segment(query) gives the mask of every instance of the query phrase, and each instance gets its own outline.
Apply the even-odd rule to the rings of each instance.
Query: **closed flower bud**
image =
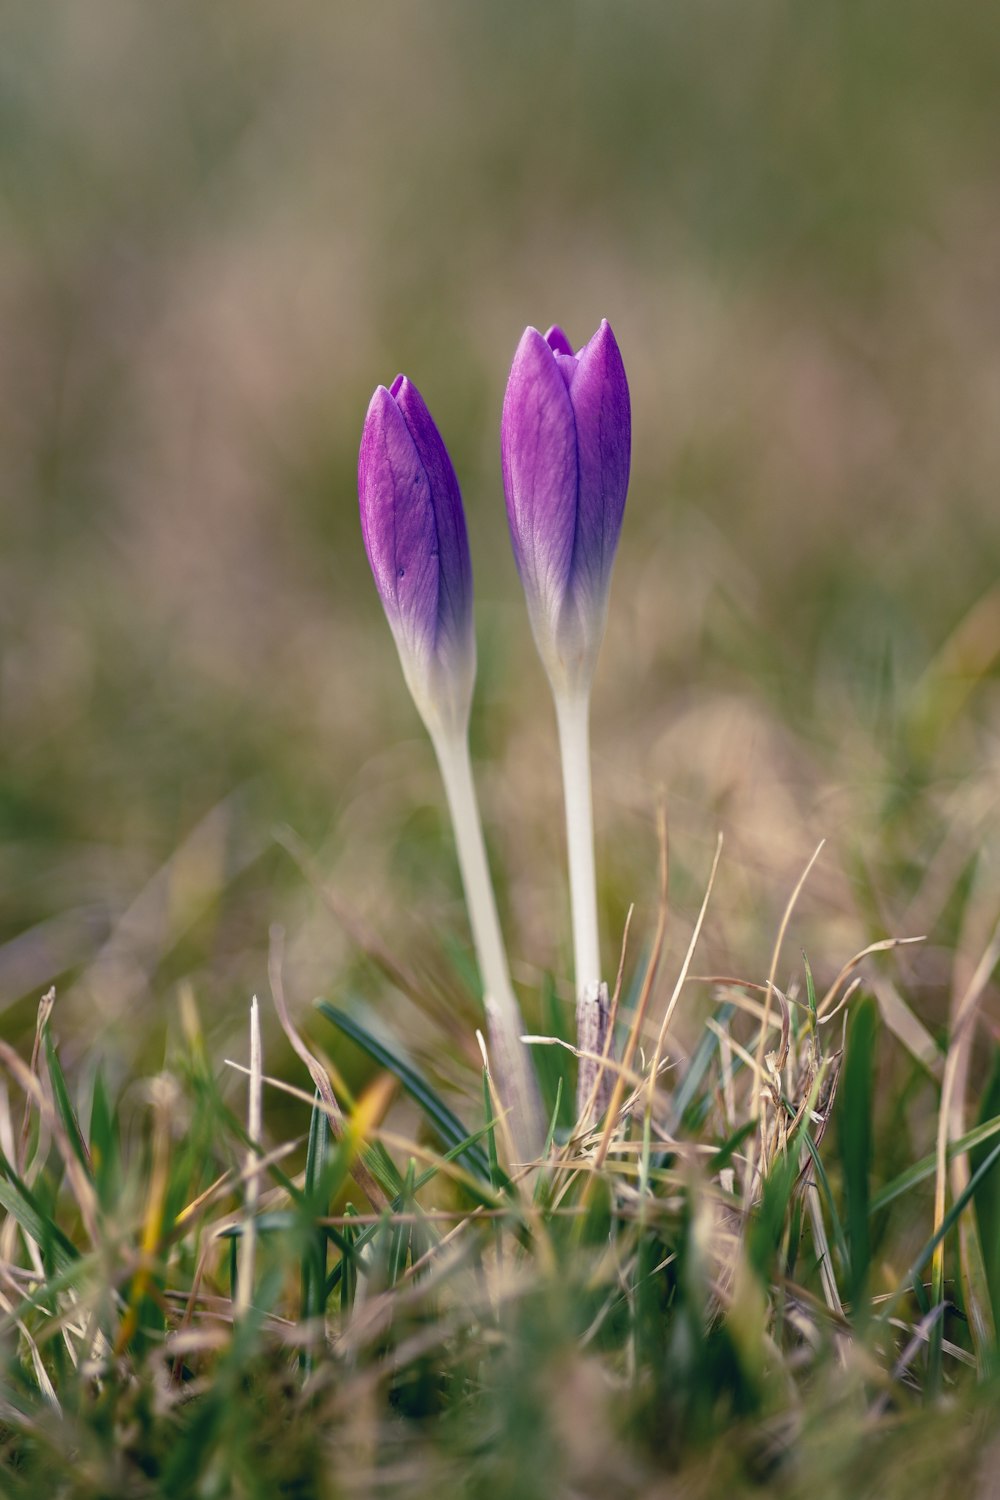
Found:
[[[513,361],[504,402],[501,441],[504,486],[514,555],[525,591],[534,637],[556,693],[588,691],[605,624],[610,577],[624,510],[630,466],[631,424],[629,391],[620,352],[610,326],[606,321],[576,355],[562,330],[553,326],[545,336],[530,326],[523,335]]]
[[[366,551],[413,699],[430,732],[465,733],[475,673],[471,564],[459,485],[449,455],[419,391],[400,374],[389,389],[378,387],[371,401],[364,425],[359,457],[358,484],[362,529]]]

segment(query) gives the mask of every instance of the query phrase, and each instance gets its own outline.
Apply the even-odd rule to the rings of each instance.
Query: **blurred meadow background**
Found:
[[[787,988],[807,953],[822,989],[856,950],[882,937],[926,935],[927,942],[872,959],[868,981],[887,1016],[904,1002],[925,1030],[884,1056],[897,1081],[875,1167],[883,1176],[933,1148],[937,1085],[911,1054],[942,1034],[1000,914],[1000,33],[988,4],[666,4],[645,0],[395,4],[15,0],[4,8],[0,54],[0,1033],[25,1052],[41,992],[56,984],[55,1024],[66,1069],[86,1080],[99,1061],[122,1098],[179,1046],[183,996],[195,1000],[211,1059],[245,1058],[248,997],[262,995],[268,1068],[295,1071],[266,999],[269,929],[283,927],[285,984],[293,1014],[356,1083],[367,1067],[309,1008],[321,994],[392,1030],[456,1096],[478,1090],[474,965],[442,790],[366,566],[357,516],[356,451],[371,389],[405,370],[426,396],[463,484],[476,582],[480,658],[472,747],[513,971],[530,1025],[547,975],[569,1011],[571,954],[554,719],[510,556],[499,467],[498,423],[508,366],[524,324],[560,322],[579,345],[606,315],[624,356],[633,398],[633,475],[592,711],[603,954],[612,973],[629,904],[636,903],[625,990],[640,972],[656,916],[656,805],[666,795],[670,834],[670,923],[661,1010],[700,905],[719,831],[725,847],[694,972],[764,980],[785,903],[820,839],[827,842],[794,911],[777,978]],[[430,1020],[364,954],[366,944],[425,976],[440,1005]],[[677,1055],[697,1041],[711,995],[693,983],[677,1012]],[[989,986],[971,1076],[971,1113],[1000,1015]],[[302,1106],[267,1098],[275,1135],[289,1114]],[[244,1081],[227,1074],[221,1085],[240,1110]]]
[[[354,475],[360,427],[372,387],[404,369],[423,390],[453,455],[467,501],[481,659],[473,744],[513,962],[528,998],[545,970],[564,979],[570,950],[554,723],[508,550],[497,431],[506,371],[523,324],[560,321],[580,344],[607,315],[622,346],[634,402],[634,473],[593,710],[604,948],[611,967],[629,902],[646,932],[655,906],[655,803],[669,796],[675,948],[682,951],[720,829],[726,841],[704,952],[715,968],[761,978],[787,896],[820,837],[828,843],[802,899],[787,963],[805,946],[822,975],[876,936],[928,934],[903,967],[931,1026],[946,1016],[953,956],[972,959],[997,906],[1000,386],[999,47],[988,6],[879,6],[506,4],[336,5],[57,3],[8,7],[0,66],[0,871],[0,1026],[14,1040],[31,1033],[39,991],[57,982],[60,1030],[82,1050],[153,1064],[176,1017],[178,988],[190,983],[222,1048],[264,980],[268,925],[285,925],[289,992],[296,1005],[355,980],[379,1004],[378,982],[274,833],[287,825],[314,854],[323,877],[386,942],[433,957],[468,938],[434,759],[406,694],[360,543]],[[404,1029],[415,1020],[391,993],[383,1001]]]

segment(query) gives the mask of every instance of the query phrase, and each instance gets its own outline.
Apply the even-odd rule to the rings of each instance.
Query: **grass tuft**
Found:
[[[0,1044],[7,1081],[0,1201],[5,1213],[0,1323],[5,1363],[0,1410],[2,1492],[104,1496],[424,1493],[444,1485],[465,1494],[646,1494],[666,1472],[685,1474],[686,1494],[753,1493],[763,1481],[787,1495],[838,1495],[852,1473],[883,1472],[885,1446],[908,1431],[919,1454],[959,1393],[977,1446],[987,1441],[996,1358],[994,1316],[973,1326],[961,1228],[975,1226],[987,1299],[996,1295],[995,1204],[1000,1178],[996,1070],[984,1092],[978,1125],[947,1145],[946,1162],[969,1161],[963,1188],[937,1219],[921,1185],[940,1175],[936,1152],[879,1182],[883,1082],[907,1051],[880,1022],[874,995],[847,982],[870,954],[846,963],[820,1001],[807,959],[798,989],[690,976],[704,909],[672,983],[657,980],[663,940],[654,941],[631,1008],[617,1008],[618,1048],[598,1061],[613,1079],[607,1116],[564,1123],[573,1079],[561,1063],[545,1084],[550,1121],[545,1153],[530,1165],[512,1163],[488,1068],[467,1077],[462,1117],[391,1039],[376,1039],[356,1015],[323,1000],[317,1010],[369,1058],[374,1080],[356,1097],[299,1042],[312,1091],[263,1072],[257,1024],[252,1029],[248,1130],[225,1102],[188,1000],[185,1050],[140,1093],[116,1096],[99,1068],[87,1087],[63,1066],[47,996],[31,1060]],[[703,1032],[685,1055],[672,1032],[680,995],[701,992],[707,1008]],[[283,1099],[298,1128],[282,1141],[268,1138],[268,1107]],[[401,1135],[389,1105],[401,1084],[413,1129]],[[831,1461],[830,1428],[843,1440]]]

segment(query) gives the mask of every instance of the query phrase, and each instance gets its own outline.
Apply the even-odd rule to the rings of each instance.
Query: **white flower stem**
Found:
[[[606,986],[602,982],[598,925],[589,734],[590,688],[581,691],[556,693],[555,698],[562,766],[571,902],[577,1011],[577,1042],[582,1054],[578,1074],[577,1107],[580,1120],[595,1112],[599,1118],[608,1102],[611,1074],[596,1062],[593,1055],[606,1052],[609,1004]]]
[[[454,828],[459,863],[484,992],[484,1003],[492,1051],[492,1070],[502,1102],[510,1111],[510,1128],[517,1150],[529,1161],[540,1152],[546,1134],[536,1082],[526,1046],[520,1040],[525,1028],[511,981],[488,863],[472,772],[467,734],[431,733]]]
[[[260,1190],[258,1147],[262,1132],[262,1081],[263,1063],[258,999],[254,994],[250,1009],[250,1070],[248,1086],[248,1105],[247,1132],[251,1145],[245,1157],[244,1221],[238,1256],[237,1277],[237,1309],[244,1313],[251,1307],[253,1297],[256,1261],[257,1231],[256,1214]]]
[[[599,946],[595,868],[589,735],[589,692],[557,695],[555,699],[562,765],[573,932],[575,982],[579,996],[602,980]]]

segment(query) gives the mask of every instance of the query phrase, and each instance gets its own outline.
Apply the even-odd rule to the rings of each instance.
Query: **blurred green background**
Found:
[[[402,4],[14,0],[5,7],[0,85],[0,1030],[24,1040],[41,990],[56,981],[65,1048],[155,1066],[189,985],[219,1056],[243,1034],[249,993],[265,991],[269,924],[285,926],[287,987],[297,1015],[316,993],[369,999],[406,1034],[418,1035],[416,1011],[375,973],[274,832],[294,828],[355,917],[408,965],[426,967],[468,1036],[467,932],[436,768],[405,690],[360,544],[354,471],[370,390],[404,369],[422,389],[454,457],[466,499],[477,588],[480,672],[473,740],[515,974],[528,1007],[545,971],[567,992],[568,918],[553,718],[509,555],[498,462],[498,419],[509,360],[524,324],[560,322],[580,344],[607,315],[622,346],[634,402],[634,472],[593,712],[605,958],[612,971],[628,904],[637,903],[632,973],[655,916],[655,804],[666,788],[672,835],[672,967],[686,942],[720,829],[727,841],[698,968],[764,978],[783,904],[817,842],[829,840],[791,931],[779,981],[787,983],[805,945],[821,980],[870,939],[927,932],[890,970],[932,1027],[997,909],[1000,619],[1000,37],[990,5],[565,0]]]

